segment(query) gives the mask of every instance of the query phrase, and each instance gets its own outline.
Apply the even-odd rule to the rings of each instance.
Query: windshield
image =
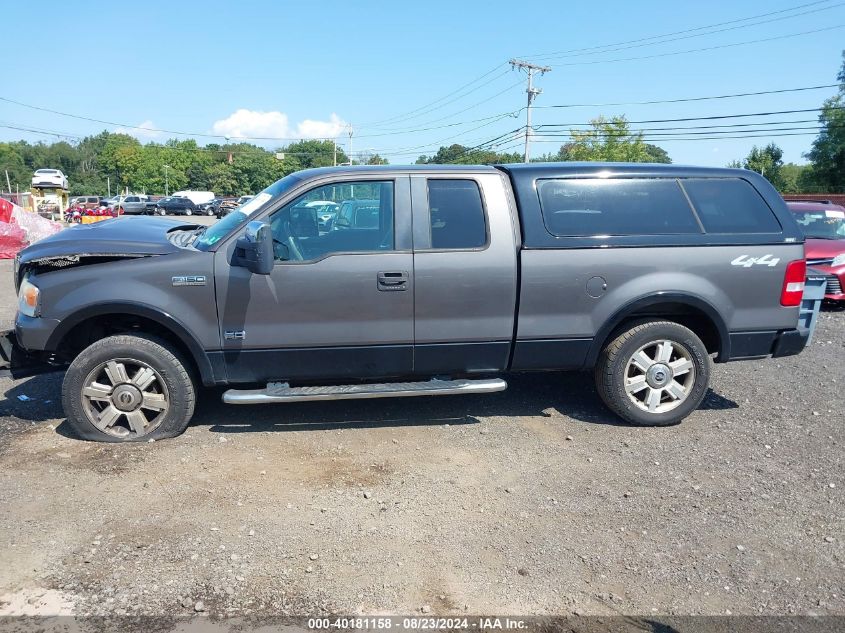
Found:
[[[796,220],[806,238],[825,239],[845,239],[845,211],[835,210],[830,210],[795,213]]]
[[[299,178],[293,175],[288,175],[271,185],[244,204],[234,209],[222,219],[209,227],[200,235],[193,245],[199,250],[208,250],[214,245],[259,212],[275,199],[289,191],[300,182]]]

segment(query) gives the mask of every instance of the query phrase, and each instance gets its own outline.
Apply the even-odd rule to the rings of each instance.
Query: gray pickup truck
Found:
[[[495,166],[342,167],[308,170],[286,176],[209,228],[163,218],[121,218],[62,231],[23,250],[14,265],[19,304],[15,330],[0,339],[4,357],[14,376],[64,366],[63,403],[69,423],[82,439],[128,441],[175,436],[187,428],[200,386],[228,386],[222,401],[235,404],[499,392],[507,372],[591,370],[600,396],[612,412],[636,425],[676,424],[700,405],[708,387],[712,363],[796,354],[806,346],[807,332],[797,326],[805,278],[804,238],[780,196],[765,179],[751,171],[638,164],[559,163]],[[312,201],[333,201],[341,207],[362,200],[354,220],[320,227]]]
[[[119,214],[128,214],[132,215],[147,214],[153,214],[156,204],[147,195],[134,195],[119,196],[112,205],[108,205],[113,209],[118,209]]]

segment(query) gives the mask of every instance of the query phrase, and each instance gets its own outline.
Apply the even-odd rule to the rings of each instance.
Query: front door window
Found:
[[[273,236],[275,259],[280,262],[315,261],[333,254],[387,252],[394,251],[394,183],[390,181],[356,181],[330,184],[313,189],[273,213],[269,219]]]

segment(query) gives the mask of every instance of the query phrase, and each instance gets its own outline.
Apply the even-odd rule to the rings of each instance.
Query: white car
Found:
[[[34,172],[32,179],[32,187],[49,187],[60,188],[66,190],[68,189],[68,180],[61,170],[55,169],[39,169]]]

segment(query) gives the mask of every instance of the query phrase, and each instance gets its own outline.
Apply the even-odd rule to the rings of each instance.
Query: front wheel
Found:
[[[195,387],[184,360],[165,341],[151,336],[122,334],[108,337],[97,341],[81,352],[71,364],[65,376],[62,389],[62,401],[69,424],[81,439],[109,442],[142,441],[172,437],[182,433],[190,421],[195,405]]]
[[[677,424],[699,406],[707,391],[710,374],[710,357],[704,344],[694,332],[676,323],[667,321],[644,321],[620,333],[603,349],[595,369],[596,387],[603,401],[615,413],[628,422],[644,426],[663,426]]]

